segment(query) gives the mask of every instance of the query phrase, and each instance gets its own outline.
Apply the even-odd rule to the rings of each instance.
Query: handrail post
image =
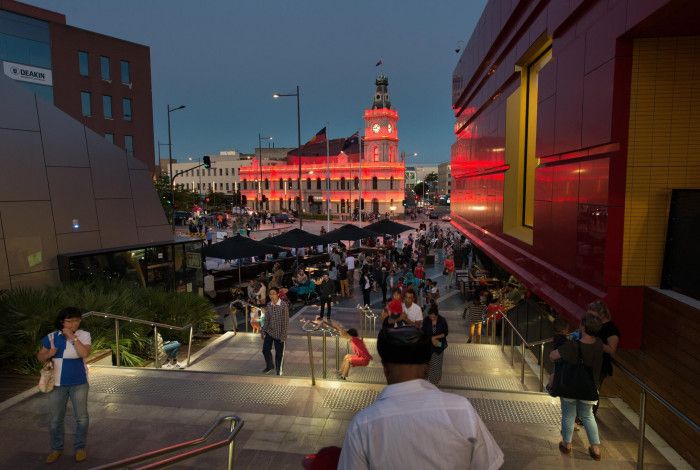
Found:
[[[505,314],[501,319],[501,325],[502,329],[501,334],[501,346],[502,352],[504,352],[505,344],[505,327],[506,323],[505,318]]]
[[[245,332],[248,333],[249,331],[249,327],[250,309],[250,305],[246,303],[245,306],[244,312],[245,320],[244,318],[245,324]]]
[[[159,368],[158,353],[159,355],[158,340],[158,333],[157,326],[154,325],[153,337],[154,351],[154,366],[157,370]]]
[[[190,325],[189,332],[188,348],[187,355],[187,362],[186,364],[188,368],[190,365],[191,353],[191,349],[193,338],[193,325]]]
[[[638,446],[637,469],[643,469],[644,454],[645,444],[645,416],[646,392],[644,388],[641,388],[640,399],[639,422],[639,441]]]
[[[491,344],[496,344],[496,336],[497,322],[494,314],[494,316],[490,319],[491,329]]]
[[[340,369],[339,348],[339,335],[335,335],[335,362],[336,362],[335,366],[337,371],[341,370]]]
[[[322,375],[323,379],[327,379],[327,334],[325,330],[323,331],[322,340],[322,356],[323,370]]]
[[[313,355],[312,344],[311,335],[308,331],[307,334],[307,338],[308,346],[309,358],[310,368],[311,378],[311,382],[312,386],[315,385],[315,379],[314,366]]]
[[[116,367],[120,367],[121,363],[120,358],[120,350],[119,345],[120,341],[120,337],[119,320],[115,318],[115,345]]]
[[[232,439],[228,446],[228,459],[227,470],[232,470],[235,453],[235,439]],[[237,424],[236,420],[232,419],[230,423],[230,432],[234,432],[233,431]]]
[[[539,358],[540,362],[539,381],[539,391],[542,392],[544,391],[544,385],[543,381],[544,377],[544,343],[540,343],[540,351]]]
[[[521,384],[524,384],[525,366],[525,343],[523,340],[521,343]]]
[[[513,325],[511,325],[510,332],[510,339],[511,359],[511,366],[515,365],[514,364],[514,331],[515,329]]]

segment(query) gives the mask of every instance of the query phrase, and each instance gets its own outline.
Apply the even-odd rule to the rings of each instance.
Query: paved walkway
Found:
[[[332,373],[335,368],[335,339],[328,340],[328,380],[318,379],[316,386],[311,386],[306,338],[298,326],[299,317],[315,317],[315,307],[307,307],[294,316],[285,357],[284,375],[280,377],[259,374],[264,365],[260,352],[261,342],[257,335],[240,333],[234,337],[226,337],[201,354],[187,370],[146,370],[95,366],[91,368],[89,456],[88,464],[75,465],[72,459],[72,435],[67,433],[67,454],[51,468],[87,468],[199,436],[220,416],[235,414],[247,420],[238,438],[236,468],[260,470],[271,469],[298,469],[303,456],[325,446],[342,444],[347,425],[356,412],[374,401],[384,384],[381,367],[375,359],[369,367],[353,369],[349,381],[338,381]],[[439,307],[450,323],[450,344],[446,352],[442,386],[445,390],[468,397],[505,453],[505,469],[548,469],[570,468],[621,469],[634,468],[637,435],[634,426],[605,399],[601,405],[599,422],[604,457],[602,462],[592,462],[586,451],[586,439],[583,430],[575,432],[573,454],[564,457],[558,452],[560,411],[558,401],[546,395],[524,391],[537,388],[537,379],[528,371],[524,386],[519,380],[520,364],[511,367],[509,358],[497,346],[465,344],[465,325],[461,318],[461,299],[443,288],[443,297]],[[0,456],[3,468],[42,468],[48,445],[46,396],[36,395],[3,411],[0,426],[3,437]],[[226,449],[221,449],[181,465],[176,468],[220,468],[226,460]],[[339,303],[332,316],[348,326],[359,326],[359,315],[353,305],[356,298]],[[648,443],[644,468],[671,468],[669,463]],[[321,377],[321,338],[314,337],[313,344],[317,377]],[[376,358],[375,340],[368,333],[366,342]]]

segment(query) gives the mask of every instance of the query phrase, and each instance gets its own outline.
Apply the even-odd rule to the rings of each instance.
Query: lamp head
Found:
[[[272,95],[274,99],[277,99],[281,96],[277,93],[275,93]]]

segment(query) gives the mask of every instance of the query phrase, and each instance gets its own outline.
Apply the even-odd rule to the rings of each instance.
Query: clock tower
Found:
[[[363,162],[399,162],[398,151],[398,137],[397,122],[399,118],[397,111],[391,108],[388,91],[388,78],[381,74],[375,81],[376,88],[371,109],[366,109],[364,113],[365,126],[364,135],[364,153]]]

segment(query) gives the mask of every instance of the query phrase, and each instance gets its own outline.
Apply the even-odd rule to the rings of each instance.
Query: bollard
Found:
[[[308,350],[309,354],[310,371],[311,375],[311,382],[312,386],[315,385],[315,376],[314,369],[313,354],[312,345],[311,334],[307,333]]]
[[[120,337],[119,320],[115,318],[115,348],[116,362],[116,366],[119,367],[120,365],[120,349],[119,345],[120,341]]]
[[[327,379],[327,335],[325,330],[323,331],[322,342],[322,358],[323,370],[322,375],[323,379]]]

